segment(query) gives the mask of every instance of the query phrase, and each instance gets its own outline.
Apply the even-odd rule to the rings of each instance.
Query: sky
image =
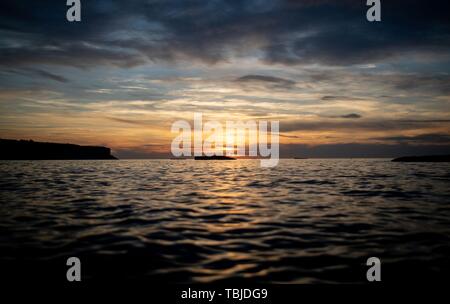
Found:
[[[170,156],[170,144],[175,135],[170,132],[171,124],[180,119],[192,120],[194,112],[203,113],[204,120],[279,120],[281,156],[334,157],[388,157],[409,154],[450,153],[450,5],[448,1],[382,0],[382,22],[368,22],[366,0],[293,0],[277,1],[255,0],[226,0],[81,1],[81,22],[68,22],[66,1],[42,1],[4,0],[0,2],[0,138],[19,139],[108,146],[118,158],[154,158]]]

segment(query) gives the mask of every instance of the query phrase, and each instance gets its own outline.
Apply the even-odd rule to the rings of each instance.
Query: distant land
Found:
[[[45,142],[36,142],[32,140],[20,140],[0,139],[0,159],[3,160],[90,160],[88,159],[97,160],[118,159],[111,154],[111,149],[106,147],[98,146],[83,146],[72,144],[51,143]]]
[[[409,156],[396,158],[391,161],[395,162],[450,162],[450,155],[427,155],[425,156]]]
[[[197,160],[236,160],[236,158],[225,156],[219,156],[213,155],[215,156],[195,156],[194,159]]]

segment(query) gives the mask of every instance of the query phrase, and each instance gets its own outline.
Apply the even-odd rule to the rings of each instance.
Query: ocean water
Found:
[[[163,283],[247,282],[252,283],[341,283],[366,282],[366,260],[373,256],[381,259],[383,281],[393,282],[437,280],[449,274],[450,239],[450,163],[393,163],[385,159],[354,159],[350,160],[308,159],[304,160],[282,160],[276,168],[261,168],[257,160],[217,161],[170,160],[68,161],[0,161],[0,269],[11,279],[39,278],[43,280],[65,280],[67,257],[75,256],[81,259],[83,280],[145,280]]]

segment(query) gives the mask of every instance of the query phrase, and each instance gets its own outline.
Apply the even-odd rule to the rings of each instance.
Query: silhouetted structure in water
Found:
[[[12,140],[0,139],[0,160],[61,160],[92,159],[117,159],[111,153],[110,148],[98,146],[83,146],[72,144],[49,143],[43,142],[35,142],[31,140]]]
[[[236,159],[231,157],[225,156],[219,156],[213,155],[215,156],[195,156],[194,160],[234,160]]]
[[[450,162],[450,155],[429,155],[425,156],[415,156],[401,157],[393,159],[392,161],[397,162]]]

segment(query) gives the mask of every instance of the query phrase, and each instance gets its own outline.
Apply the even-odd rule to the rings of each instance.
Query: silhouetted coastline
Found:
[[[450,155],[427,155],[425,156],[409,156],[396,158],[391,161],[395,162],[450,162]]]
[[[98,146],[83,146],[72,144],[51,143],[45,142],[36,142],[32,140],[18,140],[0,139],[0,159],[3,160],[89,160],[97,160],[118,159],[111,154],[111,149],[106,147]]]

